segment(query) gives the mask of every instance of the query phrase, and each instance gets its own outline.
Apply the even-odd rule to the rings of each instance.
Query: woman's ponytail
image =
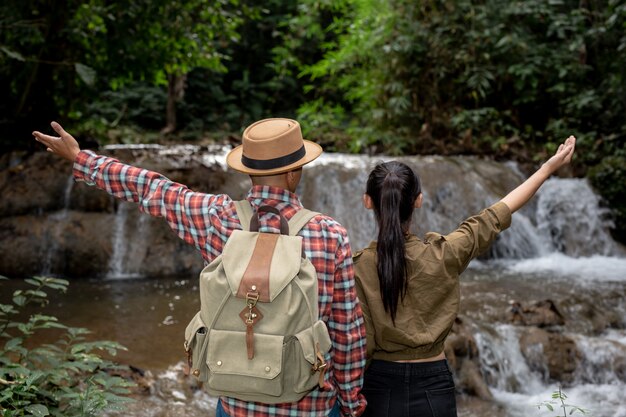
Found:
[[[405,253],[405,233],[411,218],[415,200],[420,193],[419,180],[413,171],[405,164],[393,161],[388,163],[378,164],[370,174],[367,184],[367,193],[372,199],[378,226],[377,257],[377,269],[382,300],[385,310],[389,312],[394,323],[396,315],[398,303],[404,296],[408,285],[407,278],[407,269]]]

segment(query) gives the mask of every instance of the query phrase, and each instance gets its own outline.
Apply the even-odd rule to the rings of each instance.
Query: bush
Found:
[[[67,417],[100,415],[103,410],[118,410],[131,399],[125,396],[133,384],[113,374],[124,368],[100,356],[96,351],[105,351],[111,356],[124,347],[115,342],[107,341],[86,341],[85,335],[89,333],[88,329],[68,327],[62,324],[54,317],[39,313],[32,314],[23,320],[26,308],[35,305],[42,307],[48,303],[46,290],[66,291],[69,281],[44,277],[35,277],[24,281],[34,289],[16,290],[13,294],[11,304],[0,304],[0,340],[5,342],[0,354],[0,413],[3,417],[24,416],[59,416]],[[35,335],[46,329],[54,329],[60,333],[58,340],[50,344],[34,344]]]
[[[602,196],[606,202],[611,207],[614,217],[614,223],[613,235],[615,239],[626,244],[626,186],[626,156],[607,156],[598,164],[590,169],[588,175],[591,183],[594,187]]]

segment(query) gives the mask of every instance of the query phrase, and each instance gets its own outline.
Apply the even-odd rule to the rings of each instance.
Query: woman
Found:
[[[457,416],[454,383],[443,351],[445,340],[451,329],[459,307],[459,276],[471,260],[486,250],[501,231],[509,227],[512,213],[521,208],[556,170],[570,162],[575,148],[575,138],[570,136],[541,168],[499,202],[463,222],[458,229],[445,236],[435,233],[427,233],[423,241],[409,233],[413,209],[421,207],[423,198],[418,177],[407,165],[396,161],[380,164],[369,174],[366,193],[363,198],[365,207],[374,210],[379,229],[378,240],[354,256],[354,263],[358,294],[365,317],[367,333],[367,352],[370,363],[366,371],[363,391],[369,401],[364,416],[435,416],[440,417]]]

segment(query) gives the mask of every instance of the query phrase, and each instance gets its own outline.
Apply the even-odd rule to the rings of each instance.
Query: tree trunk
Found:
[[[168,134],[174,132],[177,127],[176,108],[177,102],[183,99],[186,78],[186,74],[179,75],[171,74],[168,77],[168,95],[166,111],[166,125],[161,132],[163,134]]]

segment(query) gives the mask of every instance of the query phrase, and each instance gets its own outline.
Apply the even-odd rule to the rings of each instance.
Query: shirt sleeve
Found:
[[[333,345],[333,362],[335,383],[338,389],[338,399],[340,403],[342,416],[360,416],[366,408],[366,402],[361,390],[363,383],[363,376],[366,360],[366,331],[360,305],[357,300],[351,251],[347,236],[345,236],[336,253],[336,265],[332,306],[332,314],[328,322],[329,331]]]
[[[206,260],[210,260],[215,255],[207,253],[207,240],[213,230],[222,228],[219,214],[214,212],[231,201],[227,195],[216,195],[194,192],[183,185],[172,181],[158,173],[124,164],[112,158],[97,155],[90,151],[81,151],[74,162],[73,173],[75,180],[102,189],[114,197],[139,204],[139,210],[156,217],[163,217],[176,234],[183,240],[199,249]]]
[[[456,275],[460,274],[468,265],[470,261],[486,251],[495,240],[498,234],[509,227],[511,223],[511,212],[507,205],[503,202],[499,202],[477,214],[467,219],[453,232],[445,236],[439,235],[435,233],[430,233],[425,236],[426,240],[432,243],[436,243],[439,239],[444,249],[444,258],[445,266],[451,274]]]

